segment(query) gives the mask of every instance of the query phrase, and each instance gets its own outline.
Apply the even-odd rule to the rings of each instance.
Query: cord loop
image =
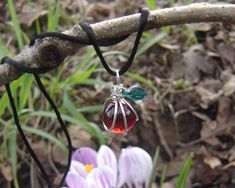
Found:
[[[133,61],[145,26],[149,13],[148,9],[142,9],[140,18],[139,23],[139,29],[137,33],[136,39],[130,56],[127,62],[120,70],[114,71],[109,67],[105,60],[99,47],[99,46],[108,46],[116,44],[126,39],[130,35],[124,35],[120,37],[107,40],[98,43],[96,40],[95,34],[93,30],[89,24],[85,22],[79,24],[87,34],[89,41],[89,43],[83,41],[75,37],[56,32],[44,33],[36,36],[31,40],[29,45],[32,47],[37,39],[42,39],[46,37],[55,37],[64,40],[85,45],[90,44],[95,48],[96,52],[100,59],[102,64],[108,73],[112,75],[117,77],[117,79],[127,71],[130,67]],[[54,111],[56,115],[60,125],[66,137],[68,144],[68,149],[69,151],[68,156],[68,160],[65,172],[59,184],[59,187],[62,187],[65,179],[69,171],[72,158],[72,142],[67,129],[59,111],[56,105],[51,98],[47,92],[40,79],[39,74],[45,73],[55,68],[56,67],[48,68],[36,68],[28,67],[24,65],[18,63],[11,58],[6,56],[1,59],[1,64],[7,63],[12,66],[18,70],[22,72],[33,74],[39,88],[47,100]],[[39,168],[43,177],[48,185],[48,188],[52,188],[51,184],[50,179],[40,161],[37,157],[26,137],[22,128],[20,124],[16,106],[14,101],[10,87],[10,83],[5,85],[9,100],[11,105],[14,118],[17,128],[22,139],[33,159]]]
[[[149,13],[149,10],[147,9],[141,9],[141,14],[139,22],[139,27],[135,41],[135,42],[128,60],[126,64],[119,70],[119,74],[120,76],[127,72],[130,67],[132,64],[137,51],[138,47],[142,34],[144,30],[145,25],[147,21]],[[90,43],[92,44],[103,66],[106,70],[107,72],[113,76],[117,76],[116,71],[113,71],[109,66],[105,60],[103,55],[96,40],[95,34],[92,28],[89,23],[85,22],[80,23],[80,25],[86,33]]]

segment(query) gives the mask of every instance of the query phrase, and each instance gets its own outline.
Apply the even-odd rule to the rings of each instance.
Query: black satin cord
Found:
[[[72,142],[67,129],[59,111],[56,105],[51,98],[47,92],[40,79],[39,75],[50,71],[56,67],[48,68],[42,68],[44,69],[36,68],[32,68],[18,63],[10,57],[2,57],[1,64],[6,63],[13,67],[22,72],[33,74],[39,88],[47,100],[54,111],[56,115],[61,128],[65,135],[68,143],[68,160],[65,172],[59,184],[59,187],[62,187],[70,168],[72,157]],[[116,44],[126,39],[130,35],[125,35],[118,38],[115,38],[99,42],[96,41],[95,35],[93,30],[89,24],[84,22],[85,23],[80,23],[80,25],[87,35],[90,42],[85,42],[75,37],[60,33],[52,32],[48,33],[44,33],[36,36],[32,39],[29,45],[32,46],[34,45],[36,40],[42,39],[46,37],[54,37],[59,39],[68,41],[80,44],[88,45],[92,45],[95,49],[97,54],[100,59],[103,66],[107,72],[114,76],[117,76],[117,72],[113,71],[108,65],[105,60],[99,47],[100,46],[108,46]],[[40,161],[37,157],[26,137],[22,128],[20,124],[18,115],[14,100],[10,88],[10,83],[5,85],[8,96],[12,110],[16,126],[23,141],[32,158],[38,167],[49,188],[52,188],[51,182],[43,166]],[[138,47],[149,13],[148,9],[142,9],[140,18],[139,23],[139,27],[134,45],[129,58],[127,62],[118,72],[119,76],[120,75],[124,74],[131,66],[138,48]]]

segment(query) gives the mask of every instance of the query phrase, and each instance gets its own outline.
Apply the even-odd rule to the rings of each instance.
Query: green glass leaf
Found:
[[[125,90],[124,89],[122,93],[123,95],[123,96],[127,97],[133,100],[143,100],[147,95],[147,93],[143,88],[139,87],[132,87],[132,88]]]

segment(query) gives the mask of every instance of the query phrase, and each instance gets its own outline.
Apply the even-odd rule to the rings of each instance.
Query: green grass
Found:
[[[147,188],[151,188],[152,186],[152,184],[154,180],[156,173],[156,172],[158,161],[160,151],[160,147],[158,146],[155,152],[155,154],[153,160],[153,166],[151,172],[151,174],[147,183]]]
[[[48,0],[48,13],[47,20],[48,18],[47,24],[47,28],[48,32],[56,31],[57,26],[58,27],[60,15],[61,15],[61,7],[60,2],[62,1],[58,0],[54,1],[52,0]]]
[[[22,49],[24,45],[24,42],[21,28],[20,27],[18,19],[16,14],[16,10],[14,5],[14,1],[12,0],[7,0],[8,8],[8,9],[10,13],[14,29],[16,34],[18,45],[19,48]]]
[[[157,5],[155,1],[156,0],[145,0],[145,2],[148,6],[150,9],[151,10],[153,10],[157,9]]]
[[[167,165],[164,165],[163,168],[161,175],[159,188],[163,188],[163,184],[165,180],[167,169]]]
[[[193,159],[193,154],[189,154],[186,158],[181,168],[179,175],[177,179],[176,186],[176,188],[184,188],[186,184],[187,180],[189,174]]]

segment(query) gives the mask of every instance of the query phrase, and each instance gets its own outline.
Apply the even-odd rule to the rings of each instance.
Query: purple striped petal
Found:
[[[86,177],[87,173],[85,168],[83,164],[77,161],[74,160],[71,162],[70,171],[75,173],[83,177]]]
[[[151,173],[152,167],[152,160],[150,155],[144,150],[138,147],[129,147],[131,148],[123,149],[119,159],[119,172],[118,187],[121,187],[126,181],[128,185],[129,185],[137,187],[142,187],[146,186],[148,180]]]
[[[115,175],[114,180],[116,183],[117,179],[117,159],[114,153],[108,146],[104,145],[102,145],[99,150],[98,152],[97,159],[97,163],[98,167],[103,166],[107,166],[113,169],[114,175]]]
[[[66,182],[69,188],[87,188],[87,184],[86,179],[80,176],[74,172],[69,172],[66,178]]]
[[[79,162],[83,164],[84,165],[93,165],[93,167],[96,167],[97,165],[97,152],[94,150],[90,148],[86,147],[82,147],[82,148],[76,150],[73,154],[72,160],[78,161]]]
[[[101,167],[96,168],[89,173],[87,177],[87,181],[89,185],[91,181],[92,182],[94,186],[95,184],[94,188],[112,188],[116,187],[114,179],[115,176],[113,170],[109,167],[105,166],[101,166]]]

